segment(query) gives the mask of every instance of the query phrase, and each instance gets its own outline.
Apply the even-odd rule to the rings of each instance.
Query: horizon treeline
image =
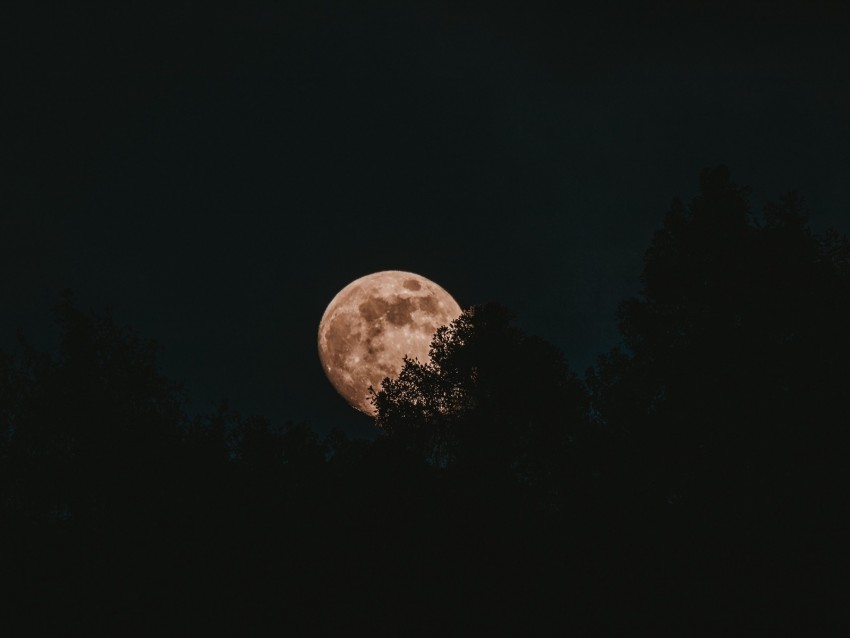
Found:
[[[572,635],[750,635],[763,630],[806,633],[834,628],[842,604],[831,584],[844,579],[850,423],[850,244],[840,233],[813,234],[800,196],[791,192],[756,214],[725,166],[702,170],[699,193],[688,205],[676,198],[645,253],[640,295],[619,305],[621,342],[579,378],[558,348],[517,328],[511,311],[496,303],[473,306],[434,336],[429,363],[405,359],[401,374],[372,392],[381,437],[352,441],[338,428],[322,438],[307,424],[276,424],[261,416],[245,417],[225,403],[209,415],[189,416],[182,389],[159,372],[156,345],[105,315],[82,313],[67,293],[56,307],[61,337],[57,353],[39,352],[21,336],[14,352],[0,352],[0,538],[4,610],[0,622],[36,633],[149,635],[158,632],[434,635],[449,634]]]

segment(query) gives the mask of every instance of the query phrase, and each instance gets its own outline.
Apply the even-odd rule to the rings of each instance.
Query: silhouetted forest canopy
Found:
[[[754,212],[747,193],[722,166],[701,171],[699,194],[688,204],[675,199],[645,254],[640,294],[619,305],[620,344],[579,377],[556,347],[519,329],[510,310],[496,303],[473,306],[433,337],[430,362],[405,360],[400,376],[371,391],[381,435],[370,441],[348,439],[339,428],[322,437],[309,424],[273,423],[260,416],[245,417],[226,403],[209,415],[189,415],[183,390],[159,371],[156,345],[104,314],[81,312],[67,293],[55,308],[61,340],[56,352],[40,352],[20,335],[16,349],[0,354],[0,552],[5,620],[18,619],[39,635],[124,635],[292,632],[409,635],[642,635],[652,633],[725,636],[826,627],[839,609],[832,583],[846,582],[845,546],[850,428],[850,245],[843,235],[811,231],[802,198],[792,192]]]

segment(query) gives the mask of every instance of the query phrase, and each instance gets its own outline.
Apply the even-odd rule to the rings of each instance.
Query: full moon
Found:
[[[324,371],[334,387],[351,406],[372,417],[376,412],[369,401],[368,386],[378,389],[384,378],[398,376],[405,355],[428,362],[430,344],[437,328],[449,324],[460,316],[461,308],[448,292],[433,282],[417,274],[401,271],[383,271],[362,277],[350,283],[335,296],[326,309],[319,325],[318,338],[319,355]]]

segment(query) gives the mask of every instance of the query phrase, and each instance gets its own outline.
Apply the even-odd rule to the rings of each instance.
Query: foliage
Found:
[[[800,197],[791,193],[754,216],[744,190],[722,166],[702,172],[700,194],[687,206],[676,199],[645,255],[641,294],[618,309],[623,346],[603,355],[582,385],[555,347],[518,329],[506,308],[493,304],[472,307],[434,335],[429,363],[405,359],[401,374],[372,393],[382,437],[352,442],[338,429],[322,439],[307,423],[278,425],[260,416],[243,417],[224,400],[210,415],[187,416],[180,387],[159,372],[156,345],[102,315],[81,313],[67,295],[56,309],[61,338],[57,352],[41,353],[21,337],[14,352],[0,354],[0,560],[6,625],[20,618],[33,633],[110,634],[173,631],[240,634],[302,633],[437,634],[450,625],[457,633],[629,635],[638,627],[657,633],[708,635],[778,633],[797,623],[803,636],[836,609],[824,585],[845,574],[837,556],[844,543],[850,408],[846,400],[850,348],[850,244],[837,233],[813,234]]]
[[[812,497],[832,492],[846,476],[840,458],[848,449],[847,429],[837,425],[850,422],[850,409],[842,398],[847,382],[846,363],[850,358],[850,252],[847,241],[833,232],[818,237],[809,229],[801,199],[794,192],[766,206],[761,220],[751,213],[746,190],[735,185],[725,167],[703,170],[700,195],[687,208],[676,199],[645,255],[642,295],[621,304],[618,317],[626,348],[603,356],[588,378],[598,422],[634,441],[629,467],[651,485],[658,499],[680,501],[707,511],[730,510],[750,517],[757,502],[767,517],[808,516]]]
[[[512,314],[497,303],[470,307],[450,325],[439,329],[431,343],[429,362],[406,359],[398,378],[384,380],[380,392],[373,389],[372,399],[377,411],[376,424],[402,445],[416,451],[431,462],[443,467],[458,468],[480,474],[506,473],[523,483],[534,484],[552,481],[571,453],[570,444],[581,429],[585,417],[586,399],[582,385],[569,370],[561,352],[540,338],[527,336],[514,324]]]

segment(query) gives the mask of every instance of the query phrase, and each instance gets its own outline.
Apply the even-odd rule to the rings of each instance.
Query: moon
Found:
[[[364,276],[345,286],[332,300],[323,314],[318,331],[318,350],[322,366],[332,385],[351,406],[372,417],[376,413],[369,400],[368,386],[378,389],[384,378],[398,376],[405,355],[428,362],[430,344],[437,328],[449,324],[460,316],[461,308],[448,292],[434,282],[411,272],[388,270]]]

